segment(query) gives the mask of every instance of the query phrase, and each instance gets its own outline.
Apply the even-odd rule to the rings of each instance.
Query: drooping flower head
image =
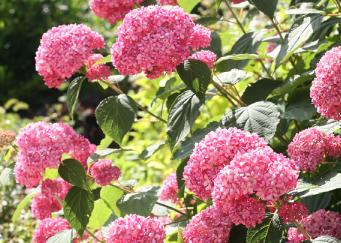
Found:
[[[144,1],[142,0],[91,0],[89,1],[90,9],[99,17],[107,20],[112,24],[113,24],[120,20],[122,20],[127,13],[134,8],[134,6],[139,4]]]
[[[193,54],[192,55],[189,59],[193,59],[201,61],[205,63],[206,63],[209,68],[213,68],[214,63],[217,57],[216,54],[210,51],[206,50],[202,50],[202,51],[197,52]]]
[[[93,31],[88,27],[82,24],[72,24],[70,25],[61,25],[57,27],[54,27],[44,34],[40,42],[40,45],[36,53],[35,62],[36,60],[36,69],[41,77],[42,76],[46,85],[50,88],[58,88],[64,80],[71,77],[74,74],[83,66],[85,62],[93,52],[94,49],[99,49],[104,47],[104,38],[96,32]]]
[[[104,79],[106,79],[110,76],[111,72],[110,67],[104,64],[96,64],[96,62],[102,58],[104,57],[100,54],[92,54],[88,59],[85,64],[86,64],[87,70],[86,76],[89,81],[99,80]]]
[[[205,243],[209,242],[214,243],[220,243],[227,242],[232,225],[228,215],[224,214],[220,209],[214,206],[210,206],[212,207],[207,208],[196,215],[192,218],[190,222],[186,227],[183,233],[185,243]]]
[[[278,213],[283,222],[286,223],[298,222],[302,220],[304,218],[308,216],[308,210],[303,203],[295,202],[291,203],[286,203],[280,207]]]
[[[124,218],[120,218],[116,220],[110,225],[109,232],[107,238],[107,243],[123,243],[128,242],[141,243],[150,242],[159,243],[163,243],[166,236],[164,226],[155,218],[148,217],[146,218],[141,216],[135,215],[129,215]]]
[[[17,138],[17,144],[19,148],[19,153],[16,164],[15,173],[17,182],[31,188],[39,183],[46,168],[57,168],[61,161],[61,157],[63,153],[70,154],[73,158],[79,160],[86,167],[86,160],[94,150],[94,148],[87,139],[76,133],[69,125],[62,123],[53,123],[39,122],[30,124],[21,130]]]
[[[190,56],[190,51],[209,46],[211,39],[209,30],[194,23],[190,15],[184,12],[180,7],[176,6],[169,8],[165,8],[161,6],[150,6],[133,10],[126,15],[121,26],[117,34],[117,41],[111,48],[113,64],[122,75],[132,75],[144,72],[148,78],[156,78],[167,72],[171,72],[175,70],[177,66]]]
[[[213,182],[219,172],[224,166],[229,164],[237,154],[242,154],[259,147],[267,147],[266,142],[256,134],[252,134],[246,131],[243,131],[236,128],[222,129],[220,128],[215,131],[209,133],[204,139],[197,143],[184,170],[183,176],[185,181],[186,187],[189,189],[202,199],[207,199],[211,197],[211,193],[213,189]]]
[[[341,78],[340,74],[341,70],[341,46],[335,47],[325,53],[318,63],[315,72],[316,77],[312,84],[310,92],[310,96],[314,105],[319,113],[325,117],[330,119],[341,120]]]
[[[90,166],[89,173],[95,180],[95,181],[98,185],[105,186],[109,184],[114,180],[118,179],[121,173],[119,168],[118,167],[113,165],[111,160],[105,159],[101,159],[103,160],[99,160]]]
[[[33,237],[33,242],[36,243],[46,243],[49,238],[62,231],[71,228],[69,224],[66,219],[60,218],[54,218],[56,219],[51,218],[47,218],[40,221],[38,226],[35,231]]]
[[[160,200],[166,201],[170,201],[174,203],[176,203],[179,201],[177,195],[178,189],[178,185],[177,180],[176,173],[173,173],[167,177],[162,186],[160,196]]]

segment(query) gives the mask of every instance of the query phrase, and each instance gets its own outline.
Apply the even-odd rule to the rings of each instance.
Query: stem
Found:
[[[306,239],[311,240],[311,237],[303,226],[304,225],[299,224],[301,223],[295,222],[295,224],[298,230],[304,235]]]
[[[157,205],[161,206],[176,212],[182,215],[186,216],[188,215],[179,210],[168,205],[164,204],[160,202],[156,202]]]
[[[188,221],[188,219],[186,219],[184,220],[174,221],[170,223],[163,225],[166,226],[174,224]]]
[[[97,237],[90,231],[87,229],[86,228],[86,232],[90,234],[97,242],[105,243],[105,242],[101,240]]]
[[[238,107],[245,106],[247,105],[243,102],[243,101],[236,98],[231,94],[224,89],[220,84],[216,82],[212,79],[211,80],[211,81],[215,88],[222,93],[222,95],[226,97],[233,105]],[[233,99],[236,103],[237,101],[237,105],[232,102]],[[216,77],[221,83],[221,80],[216,76]]]
[[[167,124],[167,121],[162,118],[151,112],[146,108],[138,103],[136,103],[138,102],[132,99],[139,109],[147,113],[153,117],[161,121],[162,122]],[[120,94],[124,94],[124,92],[116,86],[116,85],[106,81],[102,80],[102,82],[104,82],[106,84],[112,89],[116,92]]]
[[[337,7],[339,11],[340,13],[341,11],[341,6],[339,1],[338,0],[334,0],[334,2]]]

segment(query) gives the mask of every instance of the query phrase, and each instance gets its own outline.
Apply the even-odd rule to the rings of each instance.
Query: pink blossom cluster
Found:
[[[90,8],[94,13],[96,15],[101,18],[108,20],[111,24],[113,24],[120,20],[122,20],[129,11],[133,9],[136,5],[140,4],[144,0],[90,0],[89,2]]]
[[[108,235],[106,243],[124,243],[128,242],[141,243],[149,242],[158,243],[163,243],[166,236],[165,230],[163,225],[155,218],[148,217],[146,218],[141,216],[135,215],[129,215],[124,218],[120,218],[114,221],[110,226]]]
[[[212,206],[202,211],[198,214],[193,217],[190,222],[186,227],[183,233],[185,243],[208,243],[206,242],[214,243],[218,243],[227,242],[231,228],[232,228],[232,224],[227,215],[223,214],[221,210],[214,206]]]
[[[308,216],[308,210],[303,203],[295,202],[291,203],[286,203],[283,205],[281,205],[280,210],[279,208],[278,213],[280,217],[284,223],[298,222],[302,220],[304,218]]]
[[[178,65],[190,56],[190,51],[209,46],[211,41],[211,32],[203,26],[195,25],[190,15],[184,12],[180,7],[176,6],[169,8],[165,8],[161,6],[148,6],[133,10],[126,15],[117,33],[117,40],[111,49],[113,64],[122,75],[132,75],[144,72],[148,78],[156,78],[165,73],[174,71]]]
[[[51,217],[51,214],[58,211],[62,209],[62,205],[60,204],[60,200],[64,200],[65,197],[71,187],[71,185],[62,179],[58,178],[60,179],[52,180],[48,179],[43,181],[41,187],[41,192],[36,195],[35,196],[32,201],[31,208],[32,213],[35,218],[39,219],[43,219]]]
[[[337,157],[341,155],[341,138],[337,136],[332,135],[328,135],[314,128],[310,128],[300,132],[296,134],[292,141],[288,146],[288,154],[290,158],[294,160],[298,167],[303,171],[307,171],[311,172],[316,170],[317,166],[323,162],[326,156]]]
[[[163,5],[177,5],[177,1],[175,0],[157,0],[158,4]]]
[[[193,59],[201,61],[205,63],[209,68],[213,68],[215,62],[217,58],[216,54],[210,51],[206,50],[202,50],[202,51],[197,52],[193,54],[192,55],[189,59]]]
[[[36,243],[46,243],[49,238],[62,231],[71,228],[69,224],[65,219],[61,218],[54,218],[56,219],[51,218],[47,218],[40,221],[38,226],[35,231],[33,237],[33,242]]]
[[[321,209],[306,217],[300,222],[309,235],[313,238],[316,238],[323,235],[330,236],[340,239],[341,237],[341,215],[335,212],[329,211],[323,210],[325,209]],[[305,240],[305,236],[295,228],[290,228],[288,233],[288,237],[289,243],[297,243],[301,242]]]
[[[59,87],[64,80],[71,77],[74,74],[81,68],[92,53],[94,49],[104,48],[104,38],[96,32],[93,31],[88,27],[82,24],[72,24],[70,25],[61,25],[57,27],[54,27],[44,34],[40,42],[40,45],[36,53],[35,62],[36,60],[36,69],[43,78],[47,86],[51,88]]]
[[[96,62],[102,58],[104,57],[100,54],[92,54],[88,59],[85,64],[87,68],[86,76],[89,81],[92,81],[97,80],[106,79],[110,76],[111,72],[110,67],[104,64],[96,64]]]
[[[214,180],[219,172],[224,166],[229,165],[236,155],[245,153],[259,147],[263,148],[267,146],[265,141],[256,134],[252,134],[248,132],[235,128],[223,129],[219,128],[215,131],[213,131],[206,135],[204,139],[197,143],[184,170],[183,177],[185,181],[186,187],[196,194],[200,198],[204,200],[210,198],[213,187]]]
[[[316,77],[312,84],[310,92],[310,96],[314,105],[319,113],[325,117],[337,120],[341,120],[341,78],[340,74],[341,70],[341,46],[335,47],[325,53],[318,63],[315,72]]]
[[[179,201],[177,196],[178,188],[177,178],[176,173],[173,173],[167,177],[162,186],[159,199],[165,201],[170,201],[174,203],[176,203]]]
[[[17,144],[19,148],[19,153],[15,168],[15,175],[17,182],[28,187],[33,187],[38,185],[46,168],[57,168],[61,161],[61,157],[63,153],[68,153],[74,158],[78,160],[86,167],[86,160],[95,149],[94,145],[90,144],[88,140],[74,131],[69,125],[62,123],[53,123],[38,122],[30,124],[21,130],[17,138]]]
[[[117,166],[113,166],[112,161],[108,159],[101,159],[103,160],[99,160],[90,166],[89,171],[89,175],[92,176],[97,184],[103,186],[109,185],[113,180],[117,180],[121,174],[120,170]]]

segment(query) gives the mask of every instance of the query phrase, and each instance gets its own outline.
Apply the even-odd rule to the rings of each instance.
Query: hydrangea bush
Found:
[[[176,1],[90,0],[89,7],[93,13],[116,27],[114,45],[108,46],[102,35],[84,24],[59,25],[49,30],[43,35],[35,57],[36,69],[46,86],[55,89],[68,82],[66,97],[71,119],[77,114],[77,104],[84,81],[112,91],[112,95],[101,101],[95,111],[97,122],[106,137],[96,146],[66,123],[38,122],[29,124],[16,135],[9,131],[0,131],[0,149],[15,158],[14,173],[16,182],[26,187],[30,193],[21,205],[30,204],[32,215],[38,220],[32,242],[78,242],[139,243],[179,242],[190,243],[326,242],[335,243],[341,241],[341,139],[339,135],[341,124],[341,67],[340,31],[339,27],[341,6],[339,0],[307,3],[303,1],[279,2],[249,1],[218,1],[180,0]],[[133,167],[146,166],[152,171],[153,165],[142,162],[158,154],[168,166],[163,185],[135,185],[129,179],[130,171],[116,161],[123,158],[125,164],[136,162]],[[141,152],[136,151],[139,141],[136,133],[149,136],[138,128],[140,123],[147,123],[159,135]],[[149,94],[150,103],[141,103],[138,94]],[[267,24],[267,29],[257,28],[257,17]],[[128,94],[123,90],[124,83],[135,87]],[[107,148],[113,141],[118,145],[117,149]],[[151,95],[144,90],[156,90]],[[282,8],[290,8],[283,15]]]

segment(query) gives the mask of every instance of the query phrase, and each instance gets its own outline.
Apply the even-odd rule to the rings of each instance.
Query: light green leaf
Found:
[[[201,0],[177,0],[177,2],[181,8],[183,8],[186,12],[190,13],[197,4],[200,3]]]
[[[317,237],[318,238],[312,240],[312,243],[340,243],[341,241],[333,237],[329,236],[321,236]]]
[[[230,84],[234,85],[243,80],[247,77],[247,73],[245,71],[237,69],[233,69],[227,72],[223,72],[213,77],[213,80],[216,82],[224,84]]]
[[[163,142],[159,143],[153,144],[149,146],[145,149],[143,150],[139,156],[140,159],[145,160],[149,159],[152,156],[160,149],[165,145],[165,142]]]
[[[5,168],[1,171],[0,178],[0,185],[5,186],[7,186],[11,184],[11,180],[13,177],[13,169],[9,168]]]
[[[108,56],[102,58],[97,61],[96,61],[95,65],[98,65],[112,62],[112,55],[108,55]]]
[[[271,58],[270,56],[257,54],[250,54],[244,53],[246,54],[235,54],[227,55],[222,57],[217,60],[217,63],[219,63],[226,60],[234,60],[238,61],[243,60],[258,60],[266,58]]]
[[[25,197],[17,206],[13,214],[12,218],[12,222],[16,223],[15,222],[20,218],[20,215],[23,209],[26,208],[32,199],[37,193],[37,191],[34,191],[29,194],[25,196]]]
[[[121,213],[117,205],[118,200],[123,196],[123,191],[119,189],[112,186],[106,186],[102,188],[100,194],[101,199],[103,200],[108,208],[110,208],[113,213],[118,216],[121,216]]]
[[[67,92],[67,95],[66,102],[71,118],[73,119],[76,106],[80,91],[82,84],[84,80],[84,77],[78,77],[71,81],[71,82],[69,85]]]
[[[75,231],[71,229],[67,229],[69,230],[64,230],[59,232],[53,236],[48,239],[46,243],[72,243],[72,240],[76,238],[77,235]]]
[[[112,214],[112,210],[106,205],[106,203],[101,199],[94,201],[94,208],[89,219],[88,227],[92,228],[93,229],[99,229],[105,224]]]

